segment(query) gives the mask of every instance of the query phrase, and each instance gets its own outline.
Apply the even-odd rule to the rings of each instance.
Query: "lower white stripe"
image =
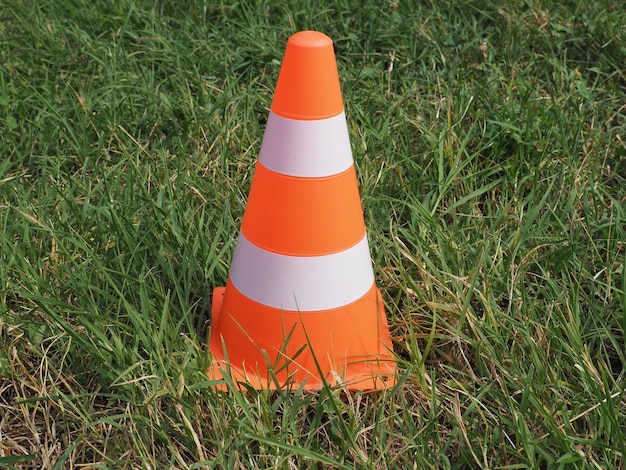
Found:
[[[300,177],[320,177],[331,176],[349,169],[353,163],[352,155],[345,115],[343,111],[338,115],[331,118],[316,120],[295,120],[283,117],[270,112],[259,155],[259,161],[267,168],[278,173]]]
[[[235,251],[230,272],[231,281],[240,292],[249,298],[264,305],[280,309],[305,312],[330,309],[344,306],[361,298],[374,284],[374,276],[369,251],[367,236],[354,246],[341,252],[324,256],[303,257],[282,255],[264,250],[253,244],[241,232]]]

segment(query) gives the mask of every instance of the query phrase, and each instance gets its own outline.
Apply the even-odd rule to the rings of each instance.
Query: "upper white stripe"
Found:
[[[237,289],[247,297],[264,305],[280,309],[304,312],[330,309],[344,306],[361,298],[374,284],[374,276],[369,251],[367,236],[354,246],[344,251],[328,255],[305,257],[283,255],[263,250],[252,243],[240,232],[230,271],[231,280]]]
[[[266,128],[259,155],[259,161],[267,168],[278,173],[300,177],[322,177],[335,175],[349,169],[353,162],[345,114],[343,111],[338,115],[331,118],[316,120],[295,120],[279,116],[270,111]]]

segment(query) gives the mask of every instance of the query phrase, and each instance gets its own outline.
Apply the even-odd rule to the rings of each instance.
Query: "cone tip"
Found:
[[[306,30],[308,31],[301,31],[294,34],[289,38],[288,42],[301,47],[327,47],[332,44],[332,39],[323,33],[316,31]]]
[[[299,120],[324,119],[339,115],[343,110],[343,104],[332,39],[321,32],[307,30],[295,33],[289,38],[275,91],[272,108],[275,114],[287,118]]]

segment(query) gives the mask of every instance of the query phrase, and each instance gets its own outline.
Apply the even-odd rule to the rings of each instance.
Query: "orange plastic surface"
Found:
[[[330,177],[314,178],[303,178],[284,175],[268,170],[258,161],[255,171],[242,224],[242,231],[248,240],[260,247],[273,252],[295,256],[309,256],[330,254],[347,249],[360,241],[365,234],[365,228],[354,166],[343,172]]]
[[[291,36],[288,41],[276,87],[271,110],[283,117],[301,120],[323,119],[338,115],[343,109],[343,104],[337,68],[332,40],[322,33],[313,31],[302,31]]]
[[[233,380],[246,382],[258,389],[279,388],[288,383],[296,386],[306,381],[305,389],[320,389],[323,376],[327,383],[344,386],[350,389],[378,389],[393,386],[396,366],[392,351],[390,336],[379,291],[375,285],[358,301],[340,308],[315,312],[302,313],[271,308],[257,303],[243,296],[229,280],[226,287],[214,290],[210,346],[214,361],[213,366],[208,372],[212,379],[224,378],[224,373],[230,373]],[[273,367],[270,375],[266,358]]]

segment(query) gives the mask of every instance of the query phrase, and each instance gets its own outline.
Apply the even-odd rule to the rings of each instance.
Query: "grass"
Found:
[[[624,262],[626,257],[626,14],[618,1],[456,1],[442,2],[335,1],[251,2],[70,1],[40,2],[0,0],[0,468],[623,468],[626,445],[626,299]],[[320,29],[334,39],[371,249],[399,363],[399,385],[385,392],[216,391],[206,376],[210,289],[224,284],[286,39],[300,29]]]

